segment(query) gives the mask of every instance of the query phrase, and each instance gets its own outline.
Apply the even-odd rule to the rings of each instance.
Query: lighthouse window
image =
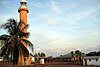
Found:
[[[27,5],[23,3],[22,5],[24,6]]]
[[[98,59],[95,60],[98,61]]]

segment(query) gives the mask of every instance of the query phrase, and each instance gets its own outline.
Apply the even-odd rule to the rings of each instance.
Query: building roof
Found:
[[[71,58],[72,57],[71,53],[67,53],[69,54],[62,55],[62,58]]]
[[[86,56],[82,59],[99,59],[100,57],[100,56]]]
[[[35,57],[34,56],[31,52],[30,55],[31,57]]]

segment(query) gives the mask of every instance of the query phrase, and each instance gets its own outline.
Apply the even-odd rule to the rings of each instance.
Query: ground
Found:
[[[15,65],[15,66],[10,63],[3,62],[1,63],[0,61],[0,67],[97,67],[95,66],[88,66],[78,65],[74,65],[62,64],[58,63],[60,64],[35,64],[29,65],[19,66]],[[98,67],[99,67],[99,66],[98,65]]]

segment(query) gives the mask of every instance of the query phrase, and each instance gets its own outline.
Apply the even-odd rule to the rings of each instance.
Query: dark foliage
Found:
[[[100,56],[100,51],[96,52],[91,52],[85,55],[88,56]]]

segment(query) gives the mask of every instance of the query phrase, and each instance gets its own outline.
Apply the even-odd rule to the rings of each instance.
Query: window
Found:
[[[95,60],[98,61],[98,59]]]

